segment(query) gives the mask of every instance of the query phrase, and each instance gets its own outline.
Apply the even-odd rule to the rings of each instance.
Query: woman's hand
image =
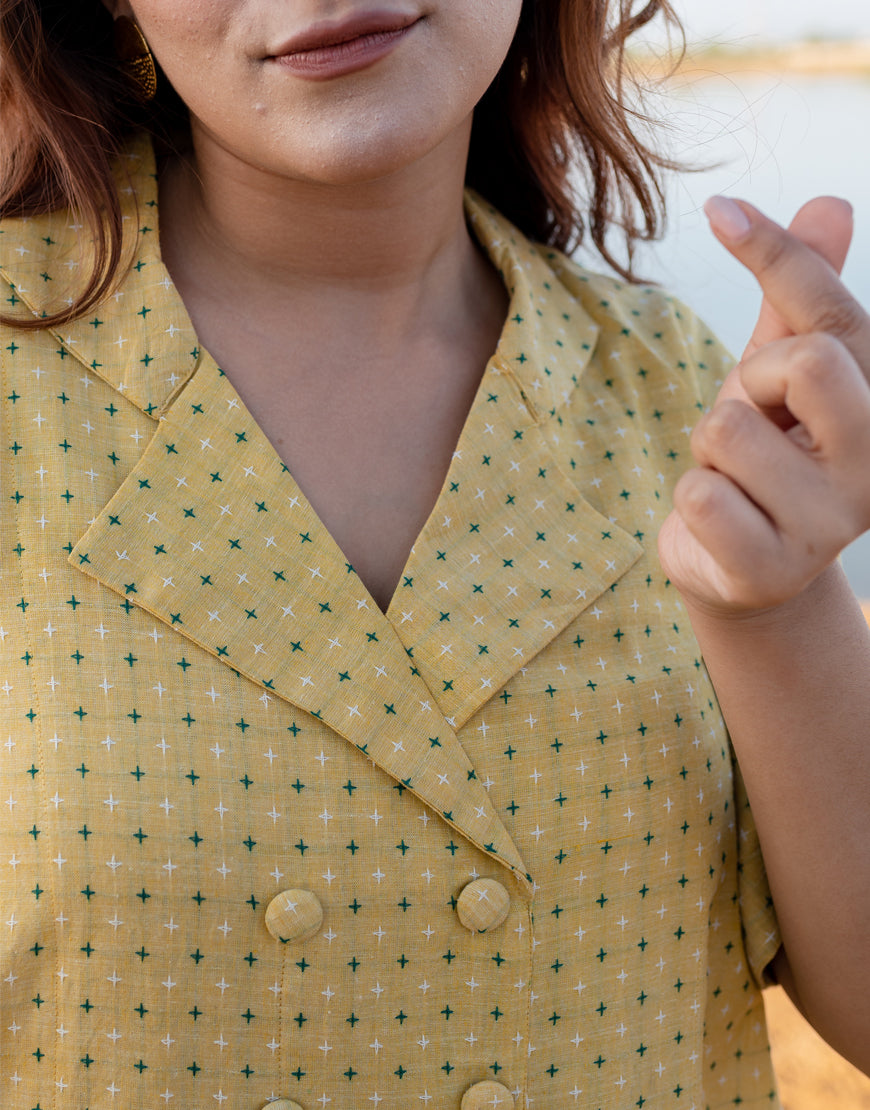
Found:
[[[847,545],[870,526],[870,318],[838,278],[852,235],[851,207],[835,198],[817,198],[802,208],[787,231],[746,203],[714,198],[706,207],[715,236],[756,276],[765,296],[758,323],[740,363],[728,378],[711,412],[701,419],[690,442],[698,467],[683,476],[674,493],[674,508],[660,532],[659,549],[664,568],[689,605],[717,614],[748,614],[777,606],[801,593]]]

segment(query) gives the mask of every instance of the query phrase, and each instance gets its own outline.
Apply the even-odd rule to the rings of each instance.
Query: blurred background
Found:
[[[727,4],[719,0],[675,0],[674,4],[686,28],[689,41],[693,43],[717,42],[737,46],[831,39],[839,40],[870,39],[870,8],[864,0],[794,0],[728,0]]]
[[[870,0],[673,0],[686,30],[687,56],[679,69],[664,81],[646,103],[648,115],[668,120],[666,139],[674,156],[705,171],[672,178],[669,191],[670,223],[665,242],[640,253],[639,270],[689,303],[737,355],[741,352],[756,319],[760,297],[754,279],[712,238],[700,208],[706,198],[717,192],[747,199],[784,224],[804,201],[820,193],[846,196],[855,207],[855,238],[843,276],[858,299],[870,308]],[[786,1110],[870,1110],[870,1081],[833,1053],[799,1016],[778,987],[766,999],[781,1097]],[[844,552],[843,565],[870,618],[870,533]],[[666,42],[660,33],[648,30],[635,49],[639,66],[657,78],[667,71],[661,60]]]

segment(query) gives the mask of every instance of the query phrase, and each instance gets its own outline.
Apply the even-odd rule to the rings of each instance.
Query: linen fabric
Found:
[[[132,264],[118,291],[88,316],[57,330],[2,330],[2,576],[0,580],[0,946],[0,1104],[13,1110],[255,1109],[282,1097],[307,1110],[470,1105],[489,1080],[521,1106],[690,1110],[775,1103],[759,986],[780,941],[754,827],[717,704],[681,602],[658,565],[654,541],[676,479],[691,463],[687,434],[729,368],[728,356],[690,312],[656,288],[624,286],[531,243],[478,197],[467,197],[467,219],[512,297],[502,336],[482,379],[437,503],[415,545],[386,615],[378,609],[223,373],[200,345],[160,257],[155,164],[149,141],[136,142],[119,168]],[[4,308],[39,313],[69,294],[89,251],[69,213],[0,224]],[[507,917],[487,917],[489,898]]]

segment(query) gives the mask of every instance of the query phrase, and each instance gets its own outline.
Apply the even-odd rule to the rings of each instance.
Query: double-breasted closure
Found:
[[[714,695],[680,601],[656,561],[655,540],[675,480],[690,462],[687,431],[722,377],[728,358],[692,315],[657,289],[623,286],[530,243],[479,198],[468,197],[468,220],[512,297],[501,340],[484,374],[437,503],[415,545],[386,615],[378,609],[221,370],[200,346],[160,258],[153,154],[147,142],[135,143],[121,169],[132,266],[116,293],[90,315],[58,330],[2,331],[2,577],[0,581],[0,905],[1,1104],[16,1110],[81,1110],[287,1106],[315,1108],[504,1106],[693,1108],[765,1102],[774,1097],[758,982],[779,941],[750,815]],[[73,218],[62,213],[0,225],[6,308],[39,312],[57,300],[87,260]]]

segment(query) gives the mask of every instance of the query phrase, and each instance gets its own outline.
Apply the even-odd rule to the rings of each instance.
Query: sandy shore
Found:
[[[845,1061],[825,1043],[796,1011],[780,987],[765,991],[765,1001],[774,1065],[784,1110],[870,1110],[870,1080]]]
[[[664,78],[683,81],[713,74],[785,74],[826,77],[837,76],[865,76],[870,80],[870,40],[860,41],[795,43],[779,47],[764,46],[739,48],[726,45],[690,45],[683,60],[674,69],[673,62],[648,54],[636,54],[633,59],[641,72],[654,79]]]

